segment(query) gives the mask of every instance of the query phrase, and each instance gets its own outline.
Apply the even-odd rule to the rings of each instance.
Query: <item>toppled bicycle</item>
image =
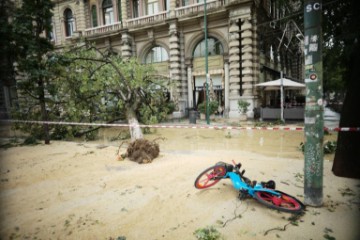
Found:
[[[224,162],[219,162],[203,171],[196,179],[194,184],[197,189],[204,189],[213,186],[221,180],[223,179],[230,178],[235,189],[239,191],[239,198],[244,199],[250,196],[266,206],[280,211],[294,213],[300,213],[306,209],[303,203],[294,197],[281,191],[275,190],[276,186],[275,182],[271,180],[267,182],[263,182],[257,183],[257,181],[252,181],[244,176],[245,170],[240,171],[241,163],[236,163],[232,160],[233,164],[229,164]]]

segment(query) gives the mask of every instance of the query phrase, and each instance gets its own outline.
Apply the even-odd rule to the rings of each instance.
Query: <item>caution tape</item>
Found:
[[[306,128],[302,127],[245,127],[237,126],[215,125],[195,125],[191,124],[175,125],[171,124],[157,125],[128,124],[114,123],[83,123],[75,122],[49,121],[15,120],[0,120],[0,122],[14,123],[37,124],[60,125],[83,126],[108,127],[128,127],[153,128],[165,128],[188,129],[205,129],[228,130],[261,130],[278,131],[276,130],[285,131],[302,131]],[[360,128],[356,127],[336,127],[334,128],[324,127],[324,131],[347,132],[359,132]]]

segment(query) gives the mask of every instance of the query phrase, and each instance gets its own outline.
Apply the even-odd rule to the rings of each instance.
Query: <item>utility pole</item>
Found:
[[[283,78],[283,72],[281,69],[280,76],[281,85],[280,88],[280,106],[281,119],[282,123],[286,122],[284,120],[284,95]]]
[[[304,24],[305,32],[304,41],[305,63],[306,104],[305,109],[305,149],[304,154],[305,158],[304,175],[304,201],[306,205],[315,206],[315,207],[323,205],[323,130],[324,126],[323,113],[324,108],[323,103],[323,86],[322,82],[323,78],[322,55],[322,30],[321,26],[322,10],[322,0],[305,0],[304,11]]]
[[[208,46],[207,21],[207,1],[205,0],[204,3],[204,28],[205,38],[204,36],[205,42],[205,66],[206,88],[206,121],[208,125],[210,124],[209,113],[209,86],[208,81],[209,83],[208,65]]]

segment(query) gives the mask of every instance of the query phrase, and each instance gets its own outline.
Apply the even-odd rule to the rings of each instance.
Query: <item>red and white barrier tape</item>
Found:
[[[172,125],[138,125],[139,127],[144,128],[167,128],[190,129],[205,129],[228,130],[267,130],[274,131],[272,130],[293,131],[303,131],[305,127],[240,127],[234,126],[200,125]],[[84,126],[108,127],[127,127],[132,126],[128,124],[110,123],[90,123],[68,122],[64,122],[58,121],[60,122],[48,121],[37,121],[15,120],[0,120],[0,122],[15,123],[25,123],[38,124],[61,125]],[[332,128],[324,127],[324,130],[328,131],[345,132],[360,132],[360,127],[338,127]]]

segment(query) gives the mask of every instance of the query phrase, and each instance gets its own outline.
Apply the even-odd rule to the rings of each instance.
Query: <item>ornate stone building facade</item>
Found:
[[[205,73],[204,9],[205,5],[204,0],[55,0],[56,6],[54,10],[52,39],[56,47],[60,48],[69,44],[74,44],[81,37],[95,43],[98,48],[110,48],[124,58],[135,57],[144,64],[154,64],[159,74],[169,76],[173,84],[173,88],[169,89],[172,98],[177,104],[178,112],[181,116],[185,115],[187,109],[195,107],[205,99],[204,83],[206,78]],[[277,47],[275,37],[269,33],[274,29],[271,20],[281,17],[275,7],[274,1],[266,0],[207,0],[208,61],[210,81],[215,98],[223,106],[225,114],[231,118],[239,117],[237,102],[241,98],[251,104],[247,116],[254,117],[253,109],[259,107],[262,101],[261,95],[255,85],[260,82],[273,79],[281,68],[290,77],[293,73],[294,66],[287,66],[289,57],[287,52],[274,55],[272,50]]]

